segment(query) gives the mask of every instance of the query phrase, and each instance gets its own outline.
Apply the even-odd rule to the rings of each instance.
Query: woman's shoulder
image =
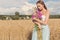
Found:
[[[49,14],[51,12],[48,10],[45,11]]]
[[[50,14],[49,10],[46,10],[46,15],[49,15]]]

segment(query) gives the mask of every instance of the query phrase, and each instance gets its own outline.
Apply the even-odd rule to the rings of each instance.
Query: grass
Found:
[[[28,20],[0,20],[0,40],[31,40],[32,31],[34,26],[33,22],[30,20],[32,19]],[[50,39],[53,40],[60,40],[60,19],[50,19],[48,24],[50,28],[51,32],[51,34],[49,35],[51,35]]]

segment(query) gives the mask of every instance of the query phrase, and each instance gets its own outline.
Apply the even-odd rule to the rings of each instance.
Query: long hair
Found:
[[[40,3],[40,4],[44,5],[44,7],[47,11],[47,8],[43,1],[40,0],[36,2],[36,4]]]

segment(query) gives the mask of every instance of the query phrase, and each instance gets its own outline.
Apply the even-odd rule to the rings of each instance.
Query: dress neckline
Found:
[[[44,16],[46,15],[41,15]]]

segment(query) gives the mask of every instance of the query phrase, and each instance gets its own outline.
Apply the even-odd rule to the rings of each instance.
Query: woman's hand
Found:
[[[31,20],[33,20],[37,21],[37,18],[35,17]]]
[[[37,22],[33,22],[38,25],[39,29],[43,29],[41,27],[41,24]]]

